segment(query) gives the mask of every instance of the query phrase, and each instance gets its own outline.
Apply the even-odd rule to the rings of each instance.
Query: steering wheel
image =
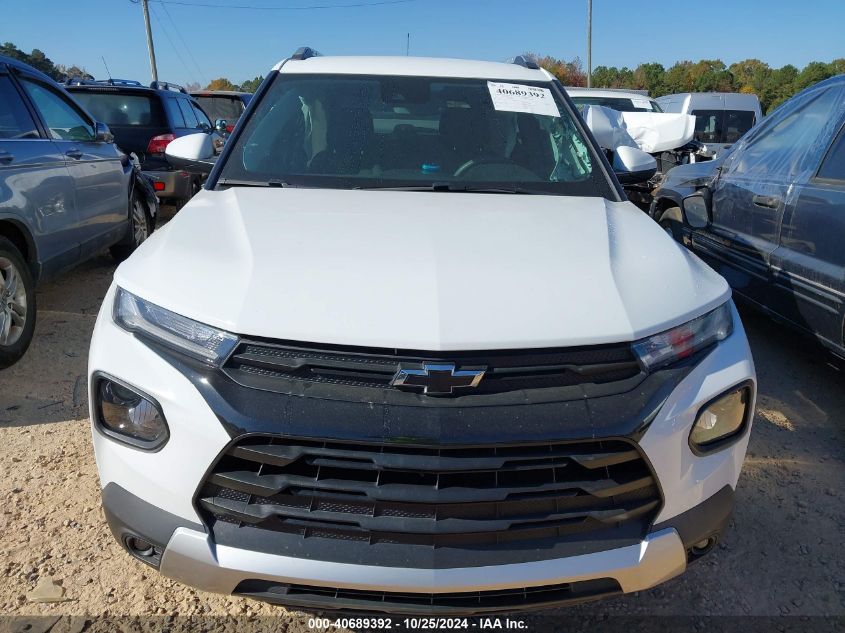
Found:
[[[509,159],[504,157],[483,157],[469,160],[462,165],[452,174],[456,177],[465,176],[473,170],[487,166],[494,166],[504,167],[513,172],[517,179],[527,179],[531,180],[536,179],[536,175],[528,169]]]

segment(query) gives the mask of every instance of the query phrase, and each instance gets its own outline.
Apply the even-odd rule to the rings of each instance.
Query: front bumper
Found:
[[[754,368],[739,317],[735,314],[735,333],[702,359],[672,390],[638,441],[660,484],[664,502],[652,528],[641,541],[582,554],[502,564],[460,562],[428,567],[396,564],[374,564],[370,561],[342,562],[329,558],[269,554],[216,543],[206,531],[192,499],[209,466],[233,439],[196,385],[152,349],[114,325],[106,308],[96,324],[89,362],[89,375],[101,370],[138,387],[161,403],[170,427],[170,440],[158,453],[147,453],[113,442],[94,428],[93,439],[103,489],[117,486],[146,503],[145,509],[121,513],[120,522],[109,521],[119,540],[126,529],[159,545],[161,573],[208,591],[249,595],[243,583],[262,581],[355,591],[418,594],[478,593],[611,579],[619,585],[616,593],[643,590],[684,572],[690,545],[721,531],[731,505],[720,502],[718,512],[708,503],[726,489],[735,489],[747,445],[748,432],[730,447],[704,458],[692,454],[687,443],[690,429],[701,405],[735,385],[754,378]],[[157,509],[171,517],[166,530],[148,535],[138,517],[153,515]],[[114,287],[107,295],[103,306],[112,306]]]

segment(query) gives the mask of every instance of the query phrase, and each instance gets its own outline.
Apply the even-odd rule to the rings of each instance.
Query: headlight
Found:
[[[169,435],[167,424],[158,405],[151,397],[142,394],[136,390],[109,377],[98,375],[95,380],[94,394],[96,411],[96,422],[99,429],[105,434],[134,446],[148,450],[155,450],[165,443]]]
[[[724,393],[701,409],[698,414],[690,435],[689,442],[693,451],[698,454],[705,454],[721,449],[729,443],[731,439],[742,434],[748,417],[748,413],[752,397],[752,384],[747,383]]]
[[[647,369],[652,370],[688,356],[714,343],[725,339],[733,332],[731,302],[729,301],[718,308],[702,316],[677,327],[634,343],[633,348],[643,366]]]
[[[113,312],[114,321],[122,328],[166,345],[211,364],[218,364],[223,361],[237,344],[238,338],[232,334],[187,318],[148,302],[118,287],[116,294]]]

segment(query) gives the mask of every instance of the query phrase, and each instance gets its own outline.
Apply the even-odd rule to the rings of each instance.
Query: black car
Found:
[[[759,307],[772,316],[814,336],[837,355],[845,357],[845,74],[816,84],[793,97],[746,134],[732,149],[717,161],[674,168],[654,194],[652,214],[674,236],[709,263],[727,279],[737,295]]]
[[[245,92],[214,90],[193,91],[191,94],[213,121],[224,120],[226,124],[226,132],[231,133],[252,98],[253,94]]]
[[[89,110],[95,117],[107,123],[115,136],[115,141],[124,151],[135,153],[139,158],[143,172],[152,180],[158,197],[164,201],[181,206],[198,191],[202,183],[200,176],[175,169],[169,165],[164,154],[167,145],[176,138],[201,131],[212,132],[212,122],[193,97],[180,86],[171,83],[155,82],[146,87],[137,81],[114,79],[96,81],[73,78],[67,82],[67,88],[82,106]]]
[[[81,108],[65,90],[44,74],[21,62],[0,55],[0,368],[11,365],[23,355],[32,339],[35,323],[35,283],[52,278],[109,247],[117,260],[125,259],[153,230],[158,203],[150,185],[135,167],[130,158],[116,147],[108,127]]]

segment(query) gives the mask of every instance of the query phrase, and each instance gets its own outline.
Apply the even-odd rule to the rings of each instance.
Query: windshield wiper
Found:
[[[430,185],[404,186],[385,186],[377,185],[352,187],[356,190],[412,191],[460,192],[461,193],[494,193],[538,195],[549,194],[550,192],[521,187],[513,187],[475,186],[456,183],[437,182]]]
[[[253,187],[273,187],[284,188],[293,187],[293,185],[280,180],[258,181],[220,178],[217,182],[217,185],[228,186]]]

